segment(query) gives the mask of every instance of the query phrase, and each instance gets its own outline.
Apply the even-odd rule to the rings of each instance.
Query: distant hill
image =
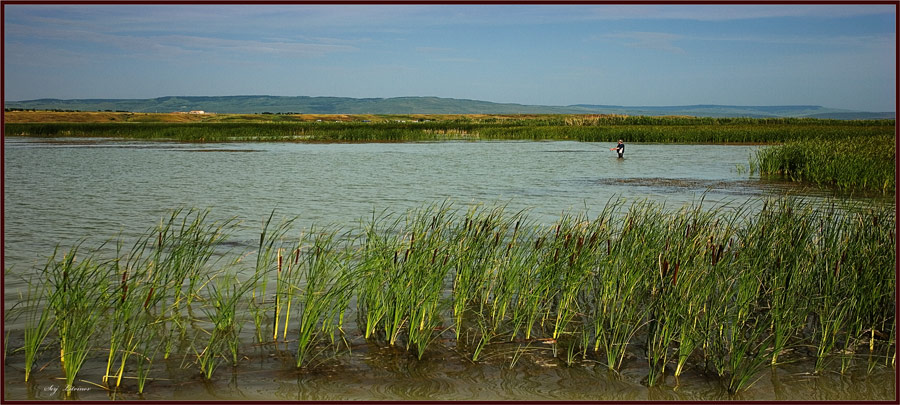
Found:
[[[739,106],[717,105],[661,106],[628,106],[579,104],[566,106],[551,106],[496,103],[476,100],[428,97],[364,98],[245,95],[241,96],[174,96],[149,99],[43,99],[5,102],[5,108],[12,109],[150,112],[167,112],[201,110],[208,112],[238,114],[269,113],[342,114],[612,114],[658,116],[671,115],[714,117],[805,117],[839,119],[895,119],[895,112],[867,112],[836,109],[810,105],[792,106]]]

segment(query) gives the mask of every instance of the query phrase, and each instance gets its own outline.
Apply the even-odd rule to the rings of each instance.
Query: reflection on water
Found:
[[[262,223],[274,208],[280,217],[298,217],[297,227],[332,224],[348,229],[358,226],[358,221],[387,210],[396,213],[446,199],[462,210],[470,203],[506,204],[509,212],[529,209],[528,217],[545,224],[557,220],[564,211],[597,214],[610,199],[622,198],[629,202],[647,198],[674,207],[704,199],[704,204],[740,204],[749,199],[788,193],[819,198],[830,196],[828,192],[779,181],[764,181],[743,171],[755,146],[629,144],[628,158],[618,160],[606,145],[575,142],[453,142],[369,144],[297,144],[289,143],[189,144],[105,140],[44,140],[5,138],[5,209],[4,260],[7,309],[15,304],[23,278],[41,268],[58,243],[66,247],[85,237],[87,247],[118,237],[128,243],[177,207],[210,208],[210,219],[222,220],[233,217],[242,222],[225,246],[244,253],[255,248]],[[122,393],[109,393],[98,387],[74,394],[80,399],[108,399],[385,400],[408,399],[505,400],[694,400],[749,399],[755,400],[886,399],[894,398],[894,371],[884,366],[867,376],[864,363],[849,376],[804,374],[810,365],[786,365],[768,373],[739,397],[729,397],[717,380],[688,369],[677,381],[671,376],[660,387],[648,388],[640,383],[647,374],[646,360],[627,359],[620,375],[611,372],[598,360],[591,359],[568,366],[543,345],[531,345],[511,367],[518,344],[491,346],[477,365],[450,344],[433,344],[421,361],[405,350],[354,339],[348,356],[324,357],[319,364],[296,371],[292,357],[297,347],[248,346],[238,369],[222,364],[211,382],[206,382],[180,358],[156,363],[144,396],[138,396],[130,380]],[[13,353],[6,369],[6,399],[59,399],[58,365],[51,363],[30,384],[21,384],[21,353]],[[84,379],[100,381],[106,359],[91,359],[83,370]],[[892,196],[861,201],[893,204]],[[22,320],[10,319],[6,327],[21,330]],[[21,345],[21,336],[12,336],[11,346]]]

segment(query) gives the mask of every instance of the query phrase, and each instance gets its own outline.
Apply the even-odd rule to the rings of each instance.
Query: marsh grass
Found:
[[[760,149],[751,160],[751,172],[758,170],[760,174],[781,176],[796,181],[806,181],[818,184],[833,186],[845,190],[859,190],[883,193],[893,192],[895,188],[895,141],[893,133],[889,134],[864,136],[850,136],[843,138],[818,137],[813,139],[793,140],[784,144]]]
[[[20,301],[25,318],[24,333],[24,345],[23,349],[25,356],[25,363],[24,367],[25,381],[28,382],[33,367],[39,353],[43,350],[47,337],[56,324],[52,317],[51,308],[44,300],[48,293],[44,283],[39,283],[29,282],[27,293],[24,300]],[[8,338],[9,334],[7,334],[7,340],[4,347],[8,349]]]
[[[298,368],[310,362],[311,349],[327,336],[331,345],[336,345],[336,334],[343,334],[343,321],[354,287],[354,275],[349,267],[349,262],[346,258],[347,252],[337,247],[339,238],[337,231],[319,230],[313,228],[310,232],[312,239],[310,246],[304,248],[302,239],[298,246],[294,259],[297,276],[291,284],[290,296],[296,296],[299,305],[297,317],[298,327],[298,344],[296,362]],[[287,311],[290,315],[290,299]],[[287,319],[284,326],[287,334]]]
[[[808,358],[815,363],[810,371],[820,373],[836,369],[845,373],[865,358],[867,370],[895,364],[895,215],[892,209],[846,205],[837,208],[790,198],[762,200],[759,205],[707,207],[701,202],[674,209],[645,201],[610,200],[597,216],[564,214],[550,226],[533,223],[524,212],[506,213],[504,207],[473,206],[460,212],[446,202],[408,211],[405,215],[378,214],[352,231],[313,227],[296,238],[289,237],[293,220],[274,221],[274,210],[262,225],[255,263],[240,271],[241,262],[210,261],[233,223],[211,221],[203,211],[178,211],[150,230],[126,252],[118,244],[116,260],[105,261],[77,246],[59,258],[55,251],[28,297],[27,350],[39,352],[43,337],[55,337],[67,383],[74,381],[86,357],[100,349],[99,340],[109,336],[105,381],[136,378],[142,392],[158,356],[184,355],[208,381],[223,362],[240,366],[242,325],[255,323],[257,344],[296,343],[295,367],[306,368],[337,357],[354,337],[344,329],[345,316],[355,311],[360,337],[372,344],[404,348],[424,362],[433,346],[446,339],[459,356],[485,363],[505,356],[513,365],[526,357],[551,355],[569,366],[599,358],[610,371],[620,371],[627,354],[640,357],[647,367],[646,385],[657,386],[673,369],[676,379],[688,368],[719,378],[726,391],[736,394],[753,385],[767,368]],[[46,316],[36,310],[40,301],[47,302]]]
[[[75,137],[84,136],[196,142],[270,141],[331,142],[418,141],[456,139],[511,139],[534,140],[550,139],[604,142],[626,139],[632,142],[719,143],[723,142],[752,143],[782,142],[817,138],[830,139],[845,139],[849,137],[893,134],[894,120],[868,120],[842,121],[838,120],[666,117],[651,117],[540,115],[507,117],[503,119],[466,116],[422,122],[397,122],[391,119],[375,122],[261,122],[167,123],[5,123],[5,134],[41,137]]]
[[[88,356],[94,348],[93,336],[98,331],[108,304],[110,276],[112,267],[107,263],[97,261],[91,252],[86,253],[84,257],[78,257],[80,244],[63,254],[60,260],[53,260],[45,270],[43,275],[48,281],[52,289],[49,300],[49,304],[53,310],[60,350],[60,362],[64,373],[67,386],[71,386]],[[71,395],[71,391],[67,391],[67,396]]]
[[[234,274],[227,272],[219,276],[219,280],[211,279],[207,283],[209,305],[204,307],[207,317],[213,325],[211,331],[207,332],[209,336],[205,346],[197,355],[197,361],[205,378],[209,381],[223,358],[229,360],[233,367],[238,365],[240,343],[239,338],[243,322],[239,315],[244,311],[238,311],[238,304],[244,301],[244,296],[255,284],[255,280],[241,283]]]

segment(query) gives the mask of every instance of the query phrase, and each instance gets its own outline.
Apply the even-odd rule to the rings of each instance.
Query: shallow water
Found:
[[[385,210],[395,213],[446,200],[463,210],[471,203],[506,204],[510,213],[527,208],[530,218],[549,225],[564,212],[597,214],[610,199],[622,198],[629,202],[647,198],[674,208],[702,199],[708,205],[739,204],[758,197],[787,194],[824,198],[831,193],[786,182],[761,180],[745,171],[754,146],[629,144],[626,159],[617,159],[605,144],[560,141],[544,142],[491,141],[467,142],[322,144],[273,143],[189,144],[90,139],[55,139],[5,138],[4,255],[6,309],[15,304],[22,278],[42,267],[57,244],[67,247],[86,237],[85,247],[118,237],[129,242],[178,207],[210,208],[211,219],[237,218],[241,223],[229,243],[240,251],[254,250],[262,223],[274,208],[278,217],[298,217],[297,227],[332,224],[348,228]],[[548,353],[550,348],[540,347],[510,368],[514,347],[495,353],[495,359],[474,365],[464,356],[438,344],[421,362],[408,352],[353,340],[351,356],[340,356],[311,369],[294,370],[290,351],[270,346],[246,346],[244,364],[236,370],[222,365],[211,382],[204,382],[194,368],[184,368],[185,359],[172,359],[156,366],[145,396],[138,396],[132,387],[115,395],[120,399],[273,399],[277,400],[420,399],[497,400],[534,399],[586,400],[815,399],[893,399],[895,390],[893,367],[879,367],[869,376],[863,359],[850,375],[808,376],[809,365],[795,364],[767,371],[752,388],[738,397],[727,396],[719,382],[689,370],[678,382],[670,378],[662,387],[648,388],[640,383],[646,375],[646,362],[627,362],[621,375],[611,374],[598,362],[588,361],[570,367]],[[21,385],[22,370],[8,365],[4,396],[8,399],[61,398],[60,373],[50,365],[31,384]],[[104,399],[114,395],[86,383],[77,385],[85,390],[74,393],[79,399]],[[98,382],[105,364],[89,363],[82,372],[87,380]],[[860,201],[893,204],[891,196]],[[21,328],[19,320],[7,320],[7,330]],[[9,343],[16,348],[15,334]]]
[[[92,139],[88,140],[5,138],[5,267],[24,270],[41,265],[57,243],[68,245],[87,237],[94,246],[121,233],[124,238],[134,237],[155,224],[171,210],[178,207],[210,208],[212,219],[238,218],[244,229],[233,238],[252,247],[262,223],[274,208],[277,216],[298,217],[300,227],[333,224],[349,228],[385,210],[401,215],[407,209],[447,200],[464,210],[470,203],[507,204],[509,213],[528,208],[530,218],[551,224],[565,211],[597,214],[612,197],[633,201],[646,198],[677,207],[704,198],[706,204],[737,203],[756,197],[789,193],[824,196],[828,193],[782,181],[762,181],[744,171],[755,146],[630,144],[626,159],[618,159],[601,144],[575,142],[468,142],[325,144],[273,143],[211,144],[157,143]]]

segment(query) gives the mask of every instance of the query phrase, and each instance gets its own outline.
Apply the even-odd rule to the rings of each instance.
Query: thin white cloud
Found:
[[[793,45],[825,47],[833,49],[893,49],[895,45],[895,37],[891,35],[835,35],[831,36],[825,35],[806,36],[798,35],[767,35],[763,34],[747,35],[689,35],[661,32],[644,32],[629,31],[593,36],[589,40],[613,41],[629,47],[657,50],[675,53],[686,53],[685,49],[675,43],[696,42],[720,42],[755,43],[773,45]]]
[[[425,53],[443,53],[452,52],[455,50],[451,48],[439,47],[422,46],[414,48],[416,52]]]
[[[658,32],[620,32],[620,33],[604,35],[599,38],[621,41],[624,46],[662,51],[679,54],[685,53],[685,50],[673,43],[684,38],[682,35]]]
[[[445,63],[476,63],[480,60],[472,58],[456,57],[457,58],[451,57],[446,58],[441,58],[433,59],[433,61]]]
[[[855,5],[830,5],[822,4],[800,5],[660,5],[651,5],[606,5],[593,7],[585,13],[584,18],[606,20],[643,19],[676,19],[706,21],[723,21],[768,18],[798,17],[837,18],[883,14],[894,14],[894,6],[884,5],[859,4]]]

